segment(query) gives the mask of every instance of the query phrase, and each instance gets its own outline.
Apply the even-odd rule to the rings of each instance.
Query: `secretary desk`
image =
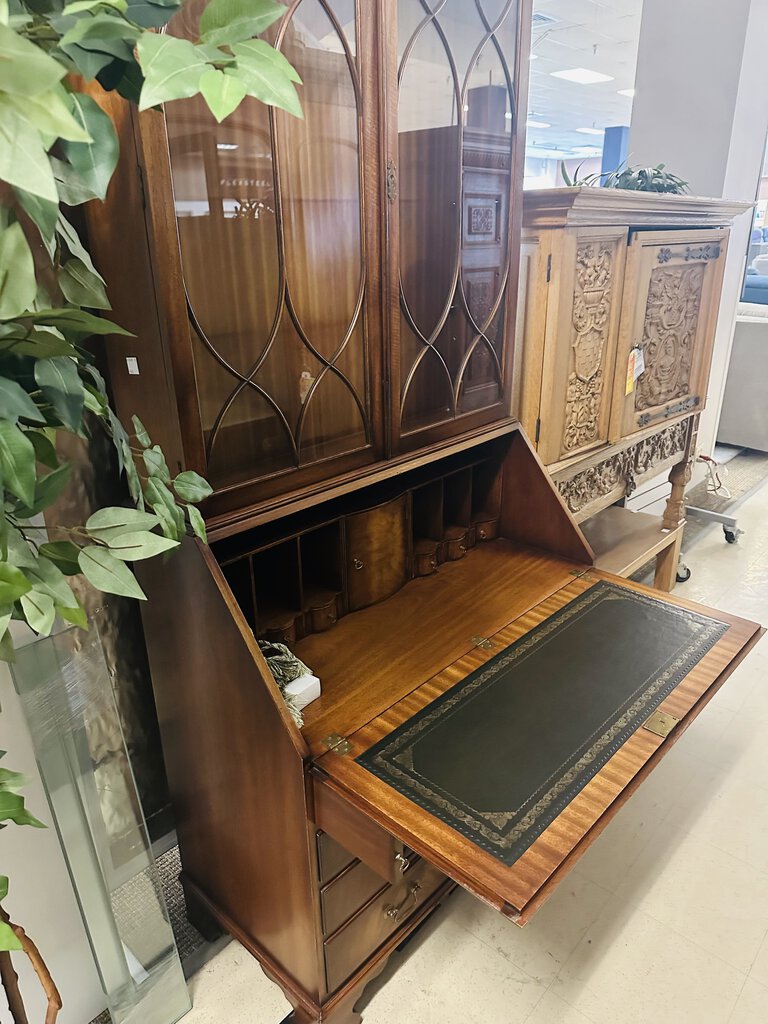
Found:
[[[394,950],[458,884],[522,926],[695,717],[760,635],[759,626],[595,571],[592,550],[512,414],[530,0],[292,0],[270,36],[301,74],[302,121],[248,99],[220,126],[196,97],[139,116],[111,94],[99,96],[120,133],[121,159],[106,202],[88,211],[88,235],[120,320],[136,337],[112,339],[109,352],[111,386],[121,415],[138,414],[173,466],[202,472],[215,489],[203,508],[211,546],[189,538],[167,562],[142,567],[149,600],[143,612],[190,917],[202,928],[212,919],[242,942],[287,995],[294,1023],[359,1021],[354,1003]],[[323,692],[296,725],[261,653],[258,639],[284,642],[320,677]],[[653,699],[616,696],[640,665],[654,681]],[[191,0],[168,29],[193,39],[202,3]],[[530,802],[553,758],[567,766],[540,799]],[[675,654],[679,631],[704,639]]]

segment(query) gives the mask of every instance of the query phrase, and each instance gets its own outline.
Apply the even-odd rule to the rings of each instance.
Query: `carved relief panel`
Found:
[[[702,409],[705,401],[728,233],[724,230],[679,230],[662,232],[637,232],[631,237],[627,265],[628,288],[623,312],[614,388],[614,416],[611,429],[612,440]]]
[[[542,393],[539,453],[548,465],[607,443],[612,379],[622,293],[626,229],[610,228],[566,232],[561,248],[552,253],[550,287],[556,291],[557,316],[548,320],[543,380],[548,382]]]

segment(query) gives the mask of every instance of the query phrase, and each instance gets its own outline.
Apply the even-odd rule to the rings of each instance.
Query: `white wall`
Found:
[[[630,141],[631,162],[645,164],[663,162],[673,172],[688,180],[694,194],[754,201],[762,165],[768,122],[768,66],[763,49],[768,33],[768,0],[644,0]],[[722,299],[715,341],[707,408],[700,419],[699,450],[710,455],[714,449],[751,222],[749,213],[734,224],[726,264]],[[633,499],[632,507],[644,507],[643,493]],[[694,482],[704,476],[703,466],[695,471]]]
[[[103,1010],[106,1003],[56,832],[52,822],[42,784],[39,779],[29,731],[7,666],[0,662],[0,748],[8,751],[1,765],[22,772],[30,781],[24,790],[26,807],[50,827],[44,830],[9,825],[0,835],[0,870],[10,878],[10,891],[3,904],[13,920],[23,926],[38,947],[62,996],[63,1006],[59,1019],[62,1024],[86,1024]],[[30,1022],[36,1024],[44,1020],[46,1001],[24,954],[14,953],[13,957]],[[0,1022],[8,1020],[4,998],[0,992]]]

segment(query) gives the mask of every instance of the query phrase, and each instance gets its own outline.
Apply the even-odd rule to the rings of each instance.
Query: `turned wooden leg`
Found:
[[[654,585],[658,589],[669,593],[675,585],[682,542],[682,529],[677,534],[673,543],[669,545],[657,554]]]
[[[693,463],[695,458],[698,427],[698,416],[691,418],[688,438],[683,458],[681,462],[672,467],[669,476],[669,480],[672,486],[670,495],[667,501],[663,519],[663,528],[671,530],[676,528],[685,522],[685,493],[687,485],[691,478]]]

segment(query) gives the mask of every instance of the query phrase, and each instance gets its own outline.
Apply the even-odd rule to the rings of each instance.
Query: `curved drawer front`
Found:
[[[446,879],[445,875],[423,860],[418,859],[396,884],[388,886],[379,893],[348,922],[324,942],[327,984],[329,993],[338,989],[388,937],[407,922]]]
[[[350,611],[362,608],[391,596],[404,585],[408,576],[408,535],[407,494],[375,508],[349,516],[346,520],[346,548],[348,603]]]

